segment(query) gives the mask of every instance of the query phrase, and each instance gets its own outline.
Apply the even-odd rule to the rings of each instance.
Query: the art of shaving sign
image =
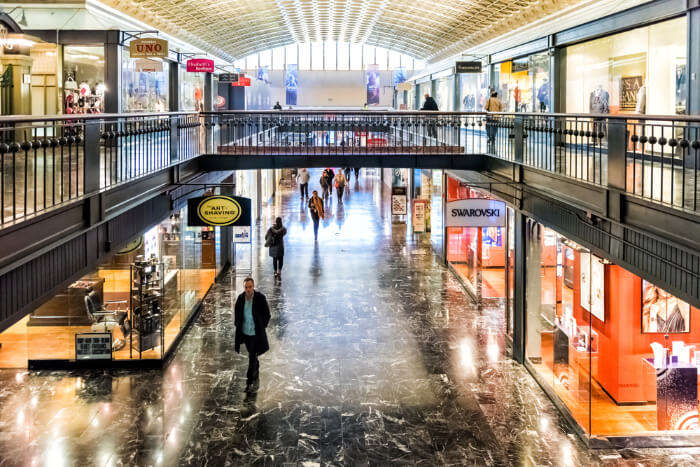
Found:
[[[468,199],[449,202],[446,204],[445,227],[504,227],[506,220],[506,207],[505,202],[485,199]]]

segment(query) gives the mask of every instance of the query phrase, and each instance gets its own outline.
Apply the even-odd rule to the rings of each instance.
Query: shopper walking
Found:
[[[327,198],[329,190],[329,186],[327,169],[324,169],[319,180],[319,183],[322,189],[322,195],[324,199]]]
[[[424,104],[420,110],[423,111],[440,111],[437,102],[426,92]],[[429,122],[428,127],[428,137],[437,137],[437,130],[434,123]]]
[[[336,176],[335,174],[334,182],[337,192],[337,198],[338,196],[337,202],[342,203],[343,196],[345,187],[347,182],[347,179],[342,170],[340,170]]]
[[[354,171],[356,181],[360,180],[359,179],[359,176],[360,168],[356,167],[355,166]]]
[[[332,196],[333,180],[334,182],[335,173],[332,168],[328,168],[327,167],[326,172],[327,180],[326,178],[329,194],[329,196]]]
[[[345,167],[343,170],[345,174],[345,176],[347,183],[349,183],[351,179],[351,175],[352,169],[349,167]]]
[[[308,198],[308,184],[310,179],[310,175],[309,171],[305,168],[301,168],[297,176],[297,183],[299,184],[302,200],[304,197]]]
[[[244,280],[244,292],[237,297],[234,310],[235,338],[235,352],[240,353],[241,344],[245,345],[249,358],[246,387],[246,393],[254,392],[259,387],[259,362],[258,357],[269,350],[269,344],[266,332],[270,319],[270,310],[265,295],[254,289],[254,280],[249,277]]]
[[[278,100],[274,106],[273,105],[273,110],[282,110],[282,107]]]
[[[316,241],[318,237],[319,220],[324,218],[324,207],[323,200],[318,196],[318,192],[314,189],[312,196],[309,200],[308,205],[311,215],[314,226],[314,235]]]
[[[284,248],[284,237],[288,230],[283,226],[281,217],[277,217],[275,220],[275,224],[269,228],[265,236],[265,246],[269,248],[269,256],[273,258],[273,262],[274,274],[276,278],[281,278],[281,271],[283,266]]]
[[[502,112],[502,104],[498,97],[497,91],[492,91],[490,97],[485,104],[484,109],[487,112]],[[487,132],[488,142],[492,144],[495,143],[496,132],[497,132],[496,119],[492,116],[487,116],[486,123],[486,128]]]

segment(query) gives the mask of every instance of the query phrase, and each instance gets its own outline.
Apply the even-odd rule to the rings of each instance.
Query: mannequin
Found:
[[[635,110],[637,114],[646,114],[646,86],[644,82],[637,92],[636,101],[636,106]]]
[[[540,87],[538,91],[537,98],[539,102],[539,106],[540,112],[546,112],[549,105],[550,87],[548,79],[544,77],[544,82]]]
[[[609,113],[609,93],[603,88],[602,84],[598,84],[595,89],[591,93],[589,99],[589,113],[605,114]]]

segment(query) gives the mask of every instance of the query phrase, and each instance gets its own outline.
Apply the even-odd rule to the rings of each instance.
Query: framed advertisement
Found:
[[[625,111],[633,111],[636,109],[638,93],[643,84],[643,78],[640,74],[636,76],[627,76],[621,77],[620,84],[620,110]]]
[[[642,279],[642,333],[686,333],[690,332],[690,305],[651,283]]]
[[[605,266],[601,258],[595,256],[591,256],[591,287],[590,310],[591,314],[600,320],[605,322],[604,286]]]
[[[580,253],[580,281],[581,285],[580,302],[581,307],[590,312],[590,295],[591,291],[590,264],[590,253],[582,251]]]

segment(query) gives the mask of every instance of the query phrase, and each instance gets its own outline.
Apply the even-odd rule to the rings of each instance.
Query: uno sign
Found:
[[[129,45],[130,53],[130,58],[167,58],[168,54],[168,41],[166,40],[154,38],[139,38],[131,41]]]
[[[505,202],[485,199],[467,199],[446,203],[445,227],[501,227],[505,226],[506,216]]]

